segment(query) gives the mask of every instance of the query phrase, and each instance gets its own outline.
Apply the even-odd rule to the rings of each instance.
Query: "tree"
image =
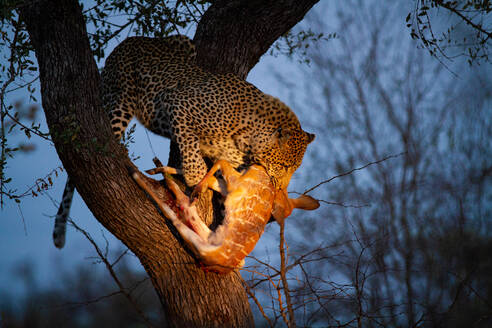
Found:
[[[91,49],[81,6],[73,1],[36,1],[18,5],[19,14],[29,33],[30,41],[35,52],[39,67],[43,107],[55,146],[65,168],[74,181],[78,191],[97,219],[138,257],[148,273],[158,294],[170,324],[174,326],[253,326],[252,316],[241,277],[237,274],[222,276],[204,272],[193,265],[194,261],[172,234],[143,192],[134,193],[134,185],[125,168],[132,165],[123,147],[113,140],[106,116],[101,107],[100,92],[100,78]],[[199,65],[213,72],[232,72],[244,78],[260,57],[275,40],[295,25],[316,2],[312,0],[300,1],[215,1],[205,12],[198,25],[195,37]],[[181,263],[191,263],[184,267]]]
[[[274,41],[289,31],[317,1],[238,1],[215,0],[203,13],[180,16],[179,4],[168,7],[157,1],[95,1],[95,7],[83,10],[77,3],[66,0],[53,2],[48,1],[8,2],[20,15],[21,21],[12,20],[21,27],[27,27],[30,42],[38,60],[44,109],[54,144],[67,171],[74,180],[79,192],[97,219],[136,254],[149,274],[171,325],[203,326],[205,322],[211,326],[241,326],[252,325],[252,319],[241,277],[237,274],[222,276],[207,274],[194,266],[194,261],[180,244],[142,192],[135,193],[134,182],[129,178],[126,169],[131,164],[124,148],[112,140],[109,125],[101,108],[99,75],[94,58],[104,58],[104,47],[107,41],[135,24],[135,31],[140,34],[152,33],[158,37],[187,24],[194,19],[198,22],[195,38],[200,66],[214,72],[232,72],[244,78],[262,54],[266,52]],[[106,15],[113,10],[131,15],[128,20],[112,30],[104,23]],[[361,297],[342,301],[361,324],[369,313],[361,311]],[[354,156],[346,156],[338,164],[339,169],[355,166]],[[181,2],[184,10],[203,5],[201,1]],[[361,243],[359,248],[349,248],[356,255],[368,254],[366,245]],[[348,261],[343,274],[360,267],[357,261]],[[305,277],[321,277],[318,267],[309,268],[313,270]],[[370,135],[359,135],[352,131],[349,136],[356,140],[367,137],[371,141]],[[202,217],[210,217],[210,206],[203,209]],[[303,288],[315,288],[307,278]],[[297,300],[305,296],[300,291],[293,294]],[[364,296],[363,289],[357,289],[355,296]],[[391,169],[383,172],[371,172],[371,174],[391,174]],[[371,21],[375,29],[380,25],[381,21]],[[166,189],[162,189],[162,197],[168,197]],[[326,305],[322,294],[320,306]],[[352,45],[348,43],[346,51],[350,52]],[[317,311],[313,311],[312,317],[316,318]],[[86,32],[91,28],[96,30],[91,33]],[[319,323],[328,320],[324,316]],[[2,153],[2,168],[5,159]],[[361,161],[369,156],[360,156]],[[21,32],[18,37],[26,38]]]

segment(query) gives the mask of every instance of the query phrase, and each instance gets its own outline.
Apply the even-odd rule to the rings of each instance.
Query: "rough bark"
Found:
[[[198,51],[197,62],[203,67],[212,72],[223,73],[233,72],[240,77],[245,79],[248,73],[276,40],[287,32],[302,19],[305,15],[319,0],[219,0],[214,2],[204,14],[197,28],[194,40]]]
[[[78,2],[69,0],[31,2],[20,8],[21,17],[26,24],[39,66],[43,108],[54,143],[61,160],[68,173],[73,179],[78,191],[97,220],[126,245],[138,257],[148,273],[159,296],[170,326],[203,327],[207,326],[220,327],[230,326],[239,327],[253,326],[253,319],[241,276],[237,273],[225,275],[206,273],[197,267],[194,260],[181,244],[172,227],[168,227],[153,205],[129,176],[127,167],[132,165],[124,149],[113,137],[109,127],[109,121],[101,106],[100,91],[100,77],[90,49],[85,23]],[[252,24],[262,20],[263,11],[259,8],[249,13],[258,15],[258,20],[251,19],[235,26],[231,20],[225,26],[221,20],[229,7],[227,1],[218,1],[209,9],[222,14],[210,14],[200,25],[203,37],[197,34],[198,50],[202,58],[217,56],[215,64],[205,59],[206,67],[211,70],[234,72],[244,76],[273,41],[269,30],[265,31],[264,39],[259,35],[249,41],[244,38]],[[218,29],[233,28],[239,41],[208,46],[215,25]],[[300,19],[315,1],[303,1],[309,4],[302,11],[291,13],[292,19],[284,22],[284,33]],[[232,53],[228,47],[233,47],[238,42],[245,42],[242,46],[244,53]],[[252,10],[250,5],[242,5],[231,13],[239,16],[238,8],[244,8]],[[261,48],[249,51],[244,49],[255,48],[257,43],[261,43]],[[236,65],[243,60],[248,63],[246,67]],[[214,37],[221,38],[230,37],[219,33]],[[163,197],[169,197],[163,187],[161,193]],[[232,62],[228,56],[238,56]],[[273,1],[264,1],[272,7]],[[255,2],[260,8],[263,2]]]

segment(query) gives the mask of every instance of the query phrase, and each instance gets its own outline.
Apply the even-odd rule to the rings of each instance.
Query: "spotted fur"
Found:
[[[120,138],[132,118],[136,117],[148,129],[177,143],[182,161],[182,171],[188,186],[195,186],[208,171],[203,156],[214,160],[225,159],[235,167],[242,165],[259,164],[265,167],[276,188],[286,189],[292,174],[300,165],[307,146],[315,136],[303,131],[295,114],[282,101],[263,93],[251,84],[232,74],[219,75],[206,72],[195,64],[195,49],[191,40],[184,36],[174,36],[165,38],[130,37],[117,46],[108,58],[102,74],[103,90],[103,104],[110,117],[112,129],[116,137]]]
[[[54,243],[57,248],[61,248],[64,246],[65,242],[67,220],[69,215],[72,200],[75,187],[73,183],[68,179],[63,193],[62,200],[59,207],[56,217],[55,222],[53,233],[53,239]]]

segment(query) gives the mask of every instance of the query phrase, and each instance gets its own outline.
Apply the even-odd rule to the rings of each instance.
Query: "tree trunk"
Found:
[[[196,266],[194,259],[183,247],[173,227],[168,226],[151,202],[130,177],[127,168],[132,165],[125,150],[113,137],[108,119],[101,106],[100,87],[100,77],[90,48],[85,24],[78,1],[62,0],[56,1],[40,0],[20,6],[20,14],[27,27],[39,66],[43,108],[56,149],[68,174],[72,177],[78,191],[97,220],[126,245],[139,259],[149,275],[162,303],[165,314],[171,326],[251,327],[254,323],[241,276],[236,272],[226,275],[206,273]],[[196,39],[200,62],[210,71],[234,72],[244,77],[275,39],[292,27],[316,1],[216,1],[207,12],[199,25]],[[248,39],[254,26],[263,28],[255,32],[255,38]],[[170,197],[165,189],[161,188],[161,197]],[[276,21],[270,30],[269,20],[275,17]],[[283,13],[284,23],[274,13]],[[241,44],[240,49],[233,49],[237,44]],[[233,34],[223,34],[226,29]],[[268,9],[265,13],[262,6]]]

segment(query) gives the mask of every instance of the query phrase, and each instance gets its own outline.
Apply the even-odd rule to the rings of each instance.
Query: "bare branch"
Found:
[[[372,162],[369,163],[362,166],[332,177],[319,183],[303,192],[303,194],[306,194],[312,191],[322,185],[330,182],[335,179],[345,176],[349,175],[354,172],[360,170],[362,170],[372,165],[378,164],[385,161],[389,159],[396,158],[406,154],[408,153],[406,151],[395,155],[391,155],[379,160]]]
[[[280,235],[279,248],[281,265],[280,274],[281,280],[289,314],[289,320],[285,321],[289,328],[296,326],[294,314],[287,278],[286,276],[287,272],[286,265],[287,267],[287,257],[285,247],[286,247],[285,236],[285,220],[279,220],[280,230]],[[286,320],[285,316],[283,320]]]
[[[270,320],[264,311],[259,301],[256,297],[254,293],[247,283],[244,283],[245,288],[247,293],[249,297],[251,297],[257,306],[264,319],[265,319],[270,327],[274,327]]]
[[[460,17],[467,24],[471,26],[475,29],[486,35],[487,35],[487,39],[491,38],[492,37],[492,33],[487,31],[483,29],[481,25],[476,24],[466,16],[464,15],[458,10],[454,7],[450,6],[452,2],[439,0],[436,0],[435,3],[439,6],[446,9]]]
[[[108,259],[88,232],[78,226],[74,221],[70,219],[69,221],[72,226],[78,231],[83,234],[86,238],[92,245],[96,251],[100,259],[105,265],[108,271],[120,290],[108,296],[103,296],[94,301],[96,301],[106,297],[112,296],[120,293],[124,295],[132,305],[135,309],[146,325],[148,327],[154,327],[152,324],[140,308],[138,304],[133,298],[130,292],[127,291],[127,290],[117,276],[112,266],[122,257],[120,256],[112,265]]]

